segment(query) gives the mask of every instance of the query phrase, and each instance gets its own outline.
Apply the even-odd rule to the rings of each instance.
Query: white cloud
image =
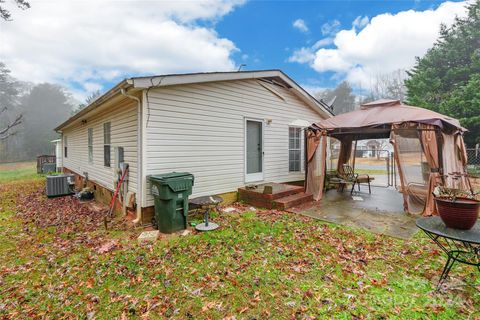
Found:
[[[328,37],[323,39],[322,39],[316,42],[312,47],[312,49],[316,50],[320,48],[328,45],[333,44],[334,39],[330,37]]]
[[[347,71],[351,67],[351,63],[343,58],[340,53],[337,49],[330,49],[320,48],[315,54],[315,58],[312,65],[315,70],[319,72],[327,71],[331,71],[342,72]]]
[[[336,20],[336,19],[329,23],[324,23],[321,28],[321,31],[323,35],[329,35],[333,34],[337,32],[341,24],[340,25],[340,21]]]
[[[328,89],[332,89],[321,86],[312,85],[306,84],[302,84],[301,87],[307,91],[310,95],[315,96],[320,93]]]
[[[441,22],[448,26],[453,23],[455,16],[466,16],[465,2],[444,2],[437,8],[433,10],[418,11],[412,10],[404,11],[394,14],[386,13],[375,16],[360,30],[356,29],[366,22],[365,18],[356,17],[352,29],[338,31],[334,37],[334,48],[301,48],[305,52],[311,52],[310,56],[304,55],[305,59],[291,59],[290,61],[310,64],[313,69],[319,72],[332,71],[342,78],[351,81],[354,85],[368,88],[373,78],[378,75],[391,72],[400,69],[410,69],[414,64],[416,56],[423,56],[438,38]],[[297,49],[291,58],[299,54]]]
[[[314,59],[315,55],[312,49],[310,48],[300,48],[294,52],[292,56],[289,57],[288,61],[291,62],[306,63]]]
[[[359,16],[353,21],[352,26],[360,29],[364,27],[369,24],[369,20],[368,16],[363,16],[365,17]]]
[[[85,82],[83,85],[84,89],[89,93],[95,92],[97,91],[101,91],[103,87],[101,84],[93,82]]]
[[[234,70],[235,64],[231,56],[238,49],[231,40],[219,37],[214,28],[214,23],[233,10],[235,6],[242,4],[244,0],[156,1],[64,1],[60,0],[46,1],[33,1],[30,10],[15,12],[12,22],[0,22],[0,59],[12,70],[12,75],[22,80],[37,82],[47,81],[64,84],[75,82],[82,86],[85,82],[98,84],[121,76],[199,71]]]
[[[288,59],[289,62],[307,63],[314,60],[316,55],[315,56],[315,51],[321,48],[322,47],[332,44],[334,39],[332,38],[327,37],[318,41],[311,47],[303,47],[294,51],[292,55]]]
[[[308,26],[307,26],[305,21],[302,19],[298,19],[294,21],[292,25],[293,25],[293,27],[302,32],[308,32],[309,30]]]

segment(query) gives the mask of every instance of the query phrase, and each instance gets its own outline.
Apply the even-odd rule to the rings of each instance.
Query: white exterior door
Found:
[[[262,181],[263,179],[264,156],[263,148],[264,134],[263,121],[246,119],[245,126],[245,144],[246,142],[245,151],[245,183],[251,182]]]

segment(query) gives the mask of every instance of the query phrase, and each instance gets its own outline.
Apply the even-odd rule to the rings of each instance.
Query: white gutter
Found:
[[[137,204],[136,213],[136,217],[133,221],[134,224],[137,224],[141,222],[142,218],[142,177],[143,173],[142,168],[142,158],[143,160],[142,151],[142,105],[141,100],[137,97],[126,93],[125,89],[122,88],[120,91],[122,95],[133,100],[137,101],[137,183],[136,206]]]

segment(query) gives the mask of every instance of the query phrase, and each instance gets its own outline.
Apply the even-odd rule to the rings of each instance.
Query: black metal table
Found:
[[[471,230],[461,230],[449,228],[445,226],[440,217],[424,217],[416,220],[416,225],[426,233],[447,255],[447,260],[437,286],[437,290],[447,277],[455,262],[476,266],[480,270],[480,224],[478,221]]]
[[[205,210],[204,213],[204,223],[198,224],[195,228],[199,231],[209,231],[217,229],[219,225],[210,221],[209,220],[209,213],[210,209],[218,206],[223,200],[220,196],[204,196],[192,199],[189,202]]]

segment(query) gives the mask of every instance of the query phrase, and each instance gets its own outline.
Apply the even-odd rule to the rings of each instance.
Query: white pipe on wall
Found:
[[[135,224],[141,223],[142,219],[142,202],[141,204],[142,196],[142,177],[143,173],[142,168],[142,135],[142,105],[141,100],[137,97],[126,93],[125,89],[121,89],[121,94],[130,99],[137,101],[137,180],[136,209],[136,217],[133,221],[134,225]]]

